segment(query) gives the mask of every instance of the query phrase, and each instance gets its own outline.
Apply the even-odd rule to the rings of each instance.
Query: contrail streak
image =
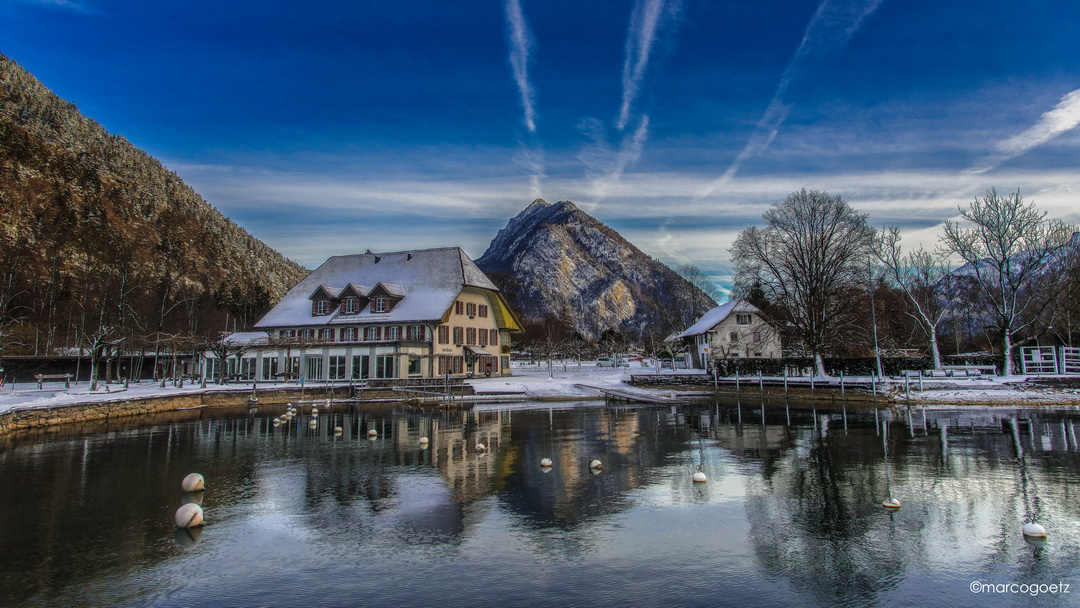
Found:
[[[1045,112],[1037,123],[1025,131],[1001,141],[995,147],[997,152],[984,157],[975,162],[968,173],[973,174],[981,174],[993,169],[1005,162],[1025,153],[1076,127],[1080,122],[1080,88],[1066,94],[1052,110]]]
[[[860,28],[864,20],[877,9],[884,0],[858,0],[851,2],[840,0],[823,0],[810,20],[799,47],[783,72],[773,97],[749,141],[723,175],[711,185],[704,195],[710,194],[730,181],[745,161],[767,149],[777,134],[788,114],[784,99],[791,84],[800,74],[808,62],[818,58],[831,50],[847,43]]]
[[[625,46],[625,55],[622,78],[623,92],[619,115],[616,125],[619,131],[624,130],[630,117],[631,106],[636,98],[643,80],[664,8],[664,0],[639,0],[634,7]]]
[[[535,133],[536,129],[534,104],[535,100],[535,93],[528,76],[528,66],[530,47],[530,39],[519,0],[506,0],[506,11],[509,28],[510,56],[510,61],[515,81],[520,94],[524,114],[523,121],[527,130],[531,133]]]

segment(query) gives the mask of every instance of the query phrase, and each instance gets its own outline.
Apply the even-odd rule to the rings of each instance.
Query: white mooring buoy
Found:
[[[335,426],[334,431],[335,435],[342,435],[343,433],[343,428],[340,426]]]
[[[370,429],[367,433],[368,437],[373,439],[377,437],[378,435],[378,431],[374,429]]]
[[[1032,522],[1024,525],[1022,531],[1022,532],[1025,537],[1036,538],[1047,538],[1047,533],[1044,527],[1037,523]]]
[[[595,459],[590,462],[589,467],[591,469],[601,469],[602,465],[601,461]]]
[[[882,506],[888,509],[898,509],[901,507],[901,503],[898,499],[894,498],[889,498],[882,503]]]
[[[420,437],[419,440],[419,444],[423,446],[425,446],[429,444],[429,438],[425,436],[426,437]]]
[[[484,443],[477,443],[475,447],[476,451],[480,452],[484,452],[487,449]]]
[[[174,518],[175,523],[178,528],[187,528],[198,527],[204,525],[203,509],[198,505],[193,503],[188,503],[181,506],[176,512]]]
[[[186,492],[194,492],[203,491],[205,488],[205,481],[203,476],[197,473],[193,473],[186,476],[182,481],[182,489]]]
[[[318,425],[318,423],[317,419],[312,418],[309,422],[309,428],[312,429],[316,429]]]
[[[702,472],[698,471],[693,474],[692,477],[693,482],[698,483],[703,483],[707,482],[707,476]]]
[[[549,458],[543,458],[540,462],[540,466],[544,468],[550,468],[554,465],[553,464],[552,460]]]

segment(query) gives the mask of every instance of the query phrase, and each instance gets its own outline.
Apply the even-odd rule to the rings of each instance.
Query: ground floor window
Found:
[[[341,380],[345,379],[345,375],[346,365],[344,356],[329,356],[328,379],[331,380]]]
[[[352,379],[365,379],[369,378],[369,357],[365,355],[354,355],[352,358]]]
[[[397,364],[397,357],[393,355],[381,355],[376,357],[376,378],[393,378],[397,377],[396,362]]]
[[[421,374],[421,360],[418,358],[409,358],[408,373],[410,375],[417,375]]]
[[[213,380],[218,377],[219,360],[215,358],[206,358],[205,361],[205,377]]]
[[[457,356],[443,355],[439,357],[439,374],[460,374],[464,373],[464,356]]]
[[[289,378],[294,378],[300,375],[300,359],[299,355],[294,357],[288,357],[284,359],[285,367],[282,371],[287,374]]]
[[[250,381],[255,379],[256,375],[256,359],[253,357],[249,357],[240,359],[239,379],[241,380]]]
[[[322,357],[312,357],[307,359],[307,371],[306,378],[309,380],[321,380],[324,376],[324,363]]]
[[[262,369],[261,376],[263,380],[274,380],[277,372],[278,361],[277,357],[263,357],[262,362]]]

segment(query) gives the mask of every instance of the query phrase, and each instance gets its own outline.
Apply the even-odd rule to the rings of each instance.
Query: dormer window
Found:
[[[344,301],[344,310],[345,314],[356,314],[359,309],[358,302],[358,298],[346,298]]]
[[[373,301],[373,312],[378,313],[382,313],[387,312],[387,305],[386,298],[382,297],[376,297]]]
[[[324,300],[320,300],[315,302],[315,315],[324,315],[328,314],[328,302]]]

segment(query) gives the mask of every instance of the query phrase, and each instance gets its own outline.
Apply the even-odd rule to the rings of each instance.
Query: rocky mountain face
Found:
[[[523,320],[535,322],[556,317],[571,325],[585,339],[597,339],[607,330],[617,331],[626,338],[669,333],[689,326],[698,315],[716,305],[714,301],[670,268],[645,254],[614,231],[567,201],[551,204],[538,199],[510,221],[497,235],[477,264],[504,292]]]
[[[143,349],[149,340],[158,345],[164,336],[193,335],[252,323],[293,285],[307,275],[307,271],[258,240],[217,211],[173,173],[120,136],[114,135],[61,99],[14,62],[0,54],[0,348],[9,353],[50,354],[85,343],[83,338],[104,328],[125,349]]]

